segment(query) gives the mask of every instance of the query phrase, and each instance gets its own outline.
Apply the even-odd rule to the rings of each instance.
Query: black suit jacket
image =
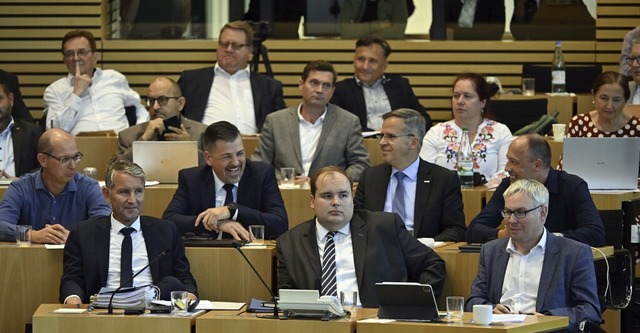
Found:
[[[425,108],[420,104],[412,89],[408,80],[400,75],[389,74],[385,74],[386,80],[383,84],[384,89],[390,102],[391,110],[402,108],[409,108],[417,111],[426,119],[426,130],[428,131],[432,124],[431,118],[426,112]],[[376,129],[369,129],[367,125],[367,115],[366,104],[362,88],[353,77],[341,81],[336,84],[335,91],[331,99],[330,103],[337,105],[359,117],[363,131],[372,130]]]
[[[64,268],[60,286],[60,300],[61,304],[69,295],[79,295],[83,303],[89,303],[90,296],[99,292],[101,287],[106,286],[108,273],[111,222],[109,216],[103,216],[84,221],[76,225],[69,234],[64,251]],[[197,285],[190,271],[189,262],[185,255],[184,245],[177,229],[172,223],[148,216],[142,216],[140,221],[147,251],[148,261],[152,260],[166,249],[170,249],[169,253],[149,267],[154,283],[167,276],[172,276],[178,279],[184,285],[185,290],[197,296]]]
[[[466,227],[463,208],[462,196],[458,177],[456,173],[435,164],[427,162],[421,159],[418,171],[414,215],[414,233],[416,237],[429,237],[439,241],[463,241]],[[388,185],[392,170],[389,164],[384,163],[363,171],[358,185],[355,198],[355,208],[360,209],[365,209],[373,211],[383,211]]]
[[[237,221],[246,227],[250,225],[265,225],[265,238],[275,238],[288,229],[288,220],[282,197],[277,184],[273,167],[267,164],[247,160],[243,174],[238,186],[237,196],[238,212]],[[172,200],[163,214],[163,219],[174,222],[182,234],[193,231],[197,234],[208,233],[201,223],[195,228],[195,222],[197,215],[209,208],[215,207],[215,182],[211,167],[207,165],[179,170],[178,187]]]
[[[388,281],[403,282],[417,282],[431,284],[437,298],[443,287],[446,272],[444,261],[431,249],[421,243],[404,230],[403,222],[397,214],[359,210],[355,210],[350,225],[354,262],[360,298],[363,307],[379,307],[378,300],[375,290],[375,283]],[[321,265],[316,238],[315,218],[297,226],[281,236],[277,243],[278,273],[278,287],[292,289],[311,289],[320,290],[321,276]]]
[[[22,97],[17,76],[4,70],[0,70],[0,77],[8,82],[10,91],[14,96],[14,104],[12,110],[12,115],[15,119],[19,119],[24,120],[31,123],[35,123],[33,118],[30,113],[22,98]]]
[[[179,78],[178,83],[186,100],[185,106],[183,110],[183,115],[191,120],[202,121],[213,82],[214,78],[214,67],[204,68],[184,71]],[[256,120],[257,132],[261,130],[267,114],[282,109],[286,108],[283,98],[283,90],[281,82],[263,74],[251,72],[250,79]]]
[[[11,132],[13,144],[14,157],[16,177],[21,176],[34,170],[40,166],[37,160],[37,143],[42,133],[42,129],[33,123],[27,121],[13,118],[15,124]]]

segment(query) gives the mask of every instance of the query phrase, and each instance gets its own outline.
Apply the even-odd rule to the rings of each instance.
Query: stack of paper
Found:
[[[115,288],[109,288],[103,287],[98,294],[91,297],[91,303],[94,307],[107,308],[110,300],[113,295],[113,308],[144,308],[155,296],[155,292],[153,286],[141,286],[143,287],[124,288],[113,294],[114,289]]]

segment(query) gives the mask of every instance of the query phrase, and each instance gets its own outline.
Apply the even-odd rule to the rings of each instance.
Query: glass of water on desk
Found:
[[[341,304],[343,307],[343,309],[350,312],[350,315],[353,319],[356,315],[357,311],[358,297],[358,292],[356,291],[351,292],[353,293],[340,291],[340,300]],[[351,297],[347,296],[351,295]]]

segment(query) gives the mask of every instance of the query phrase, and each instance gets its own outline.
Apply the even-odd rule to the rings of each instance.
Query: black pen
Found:
[[[510,313],[514,313],[513,312],[509,306],[505,305],[503,305]]]

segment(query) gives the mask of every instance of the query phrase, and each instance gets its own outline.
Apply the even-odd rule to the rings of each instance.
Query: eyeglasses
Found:
[[[157,101],[160,106],[164,106],[168,103],[169,99],[178,99],[181,97],[175,97],[162,96],[155,98],[151,97],[147,97],[146,99],[146,103],[148,107],[152,107],[155,103]]]
[[[543,206],[544,205],[540,205],[538,206],[528,210],[519,210],[511,211],[506,209],[502,209],[501,212],[501,216],[502,214],[503,218],[507,218],[511,216],[513,214],[516,218],[517,219],[524,219],[526,216],[526,214]]]
[[[63,54],[66,59],[73,59],[75,56],[76,54],[79,58],[83,58],[89,55],[92,51],[93,50],[89,50],[81,49],[76,51],[70,50],[63,53]]]
[[[416,135],[412,134],[399,134],[385,133],[382,133],[375,135],[375,138],[379,139],[377,140],[381,140],[385,139],[388,141],[393,141],[398,138],[401,137],[413,137]]]
[[[75,155],[72,157],[57,157],[48,153],[44,152],[41,153],[44,154],[59,161],[62,165],[66,165],[70,163],[72,160],[76,163],[80,162],[82,160],[83,154],[79,152]]]
[[[229,46],[231,46],[232,50],[237,51],[241,49],[243,47],[249,46],[249,44],[243,44],[231,42],[220,42],[219,41],[218,46],[224,49],[228,49]]]
[[[627,56],[626,61],[629,65],[633,65],[634,62],[638,63],[640,66],[640,57],[628,57]]]

